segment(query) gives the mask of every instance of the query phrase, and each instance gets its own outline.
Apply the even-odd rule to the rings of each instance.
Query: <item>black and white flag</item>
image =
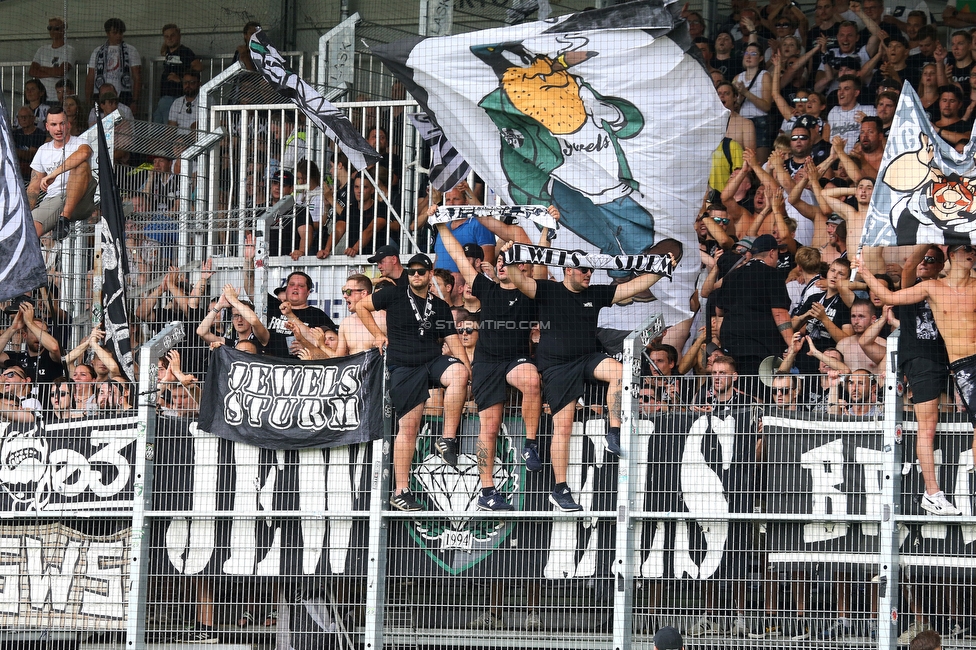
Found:
[[[439,191],[446,192],[450,190],[467,177],[470,171],[470,167],[460,154],[447,139],[444,135],[439,125],[432,121],[426,113],[422,112],[408,114],[408,116],[421,137],[431,149],[431,166],[429,172],[430,183]]]
[[[292,100],[299,109],[317,126],[323,130],[330,139],[334,141],[347,156],[350,162],[356,169],[360,170],[370,166],[381,160],[381,156],[363,137],[344,114],[298,75],[286,69],[284,59],[271,43],[264,32],[259,28],[251,37],[249,44],[252,60],[260,73],[278,92]]]
[[[0,213],[2,217],[0,224],[0,301],[6,300],[44,285],[47,279],[45,266],[26,195],[8,119],[8,112],[5,103],[0,97],[0,127],[2,131],[0,146],[3,150],[1,160],[3,184],[0,188]]]
[[[125,291],[129,268],[125,244],[125,216],[119,189],[115,178],[112,156],[107,144],[102,119],[97,119],[98,137],[99,188],[101,200],[101,229],[102,305],[104,318],[105,342],[122,371],[130,382],[136,382],[133,360]]]
[[[337,447],[367,442],[382,437],[382,357],[376,350],[330,360],[296,361],[257,356],[221,346],[212,354],[198,419],[200,428],[219,437],[267,449],[290,450]]]

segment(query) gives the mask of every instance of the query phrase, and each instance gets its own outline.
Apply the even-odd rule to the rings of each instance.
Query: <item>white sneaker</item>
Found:
[[[703,616],[694,624],[685,630],[688,636],[697,637],[708,635],[717,635],[722,633],[721,626],[717,623],[712,621],[705,616]]]
[[[477,616],[469,621],[467,625],[468,629],[483,629],[487,630],[494,629],[504,629],[504,622],[492,612],[487,612]]]
[[[737,616],[733,621],[730,630],[730,634],[734,637],[742,637],[746,636],[750,633],[750,629],[744,617],[742,616]]]
[[[922,509],[932,514],[943,516],[954,516],[962,514],[960,510],[948,501],[943,491],[940,491],[933,495],[927,493],[923,493],[920,505]]]
[[[541,620],[535,612],[531,612],[527,614],[522,627],[526,630],[537,630],[541,629],[542,625]]]
[[[907,629],[898,637],[897,642],[900,645],[906,645],[910,644],[912,640],[922,632],[931,629],[930,625],[917,621],[913,621]]]

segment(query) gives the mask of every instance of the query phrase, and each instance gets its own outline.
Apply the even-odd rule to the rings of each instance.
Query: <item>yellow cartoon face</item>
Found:
[[[519,111],[536,120],[555,135],[563,135],[573,133],[582,127],[587,118],[578,83],[572,75],[564,69],[554,70],[552,58],[539,56],[531,65],[524,67],[514,66],[507,69],[502,78],[502,87],[512,103]]]

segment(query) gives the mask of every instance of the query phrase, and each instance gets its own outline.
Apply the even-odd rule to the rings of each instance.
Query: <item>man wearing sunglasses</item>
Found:
[[[42,409],[42,403],[31,395],[31,380],[27,375],[25,370],[17,365],[9,364],[0,371],[0,410],[0,419],[16,422],[33,422]]]
[[[32,77],[39,79],[45,86],[49,100],[57,97],[56,82],[60,79],[67,77],[75,62],[75,51],[73,47],[66,44],[65,39],[66,24],[60,17],[51,17],[48,22],[47,30],[52,44],[40,46],[34,56],[28,74]]]
[[[409,476],[424,408],[430,388],[445,388],[443,433],[434,446],[446,465],[457,467],[459,448],[457,437],[471,368],[458,334],[450,307],[430,290],[432,262],[426,254],[418,253],[410,259],[404,272],[408,279],[408,287],[388,288],[360,300],[355,309],[363,324],[375,338],[376,347],[386,350],[390,394],[398,419],[398,430],[394,442],[393,459],[395,488],[390,500],[391,507],[402,511],[413,512],[423,510],[424,506],[409,489]],[[386,311],[386,334],[379,328],[371,313],[378,310]],[[442,343],[446,344],[451,355],[442,355]]]
[[[367,276],[360,274],[354,274],[348,277],[341,291],[348,310],[350,314],[339,323],[338,340],[336,351],[336,356],[344,356],[358,353],[373,348],[374,338],[363,324],[356,312],[356,307],[360,301],[373,293],[373,284]],[[374,312],[374,319],[381,331],[386,332],[385,312]],[[403,277],[407,277],[404,272]]]
[[[936,326],[944,342],[949,368],[953,372],[958,393],[965,405],[971,421],[976,422],[976,351],[976,279],[970,274],[976,261],[976,248],[971,245],[948,245],[947,256],[951,265],[947,277],[939,278],[937,274],[929,279],[896,291],[890,291],[886,285],[869,273],[863,273],[862,277],[869,289],[882,299],[885,304],[907,306],[927,301]],[[950,502],[942,490],[931,494],[932,484],[938,491],[938,481],[933,462],[930,466],[931,449],[934,445],[935,426],[923,432],[923,418],[932,419],[931,409],[918,402],[935,402],[934,421],[938,420],[938,377],[933,383],[931,394],[924,394],[912,383],[915,410],[919,421],[918,454],[927,490],[922,496],[921,507],[928,512],[939,515],[958,515],[962,512]],[[915,362],[915,355],[909,356],[899,349],[904,363]],[[974,435],[973,451],[976,458],[976,435]],[[930,374],[938,373],[940,368],[932,367]],[[926,330],[917,330],[920,339]],[[971,458],[967,466],[972,469],[974,464]],[[903,324],[909,319],[901,318]]]
[[[644,274],[620,284],[591,285],[593,268],[565,268],[562,282],[535,279],[526,275],[518,265],[506,265],[505,270],[518,290],[536,301],[541,337],[536,353],[536,359],[542,374],[545,398],[553,415],[553,434],[550,453],[556,485],[548,500],[559,510],[569,512],[584,509],[574,499],[566,480],[570,453],[570,438],[577,402],[584,394],[586,384],[607,384],[607,405],[609,425],[605,449],[612,456],[621,457],[620,432],[622,365],[603,351],[597,337],[598,316],[602,309],[626,301],[647,290],[660,279],[660,275]],[[663,240],[657,246],[662,253],[670,255],[676,265],[681,255],[680,244],[673,240]],[[501,247],[503,252],[512,246],[514,242],[509,241]],[[598,458],[604,455],[597,449]]]

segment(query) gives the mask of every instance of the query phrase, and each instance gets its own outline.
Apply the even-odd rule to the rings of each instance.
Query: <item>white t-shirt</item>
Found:
[[[937,19],[931,12],[925,0],[895,0],[894,6],[886,6],[884,14],[893,16],[906,23],[909,12],[916,11],[921,11],[925,13],[927,17],[927,24],[937,24]],[[957,7],[956,0],[948,0],[947,5]]]
[[[761,110],[749,99],[745,99],[738,113],[747,119],[767,115],[768,113]],[[762,98],[763,84],[767,82],[771,83],[771,80],[766,78],[769,74],[764,70],[760,70],[755,78],[753,79],[752,86],[749,92]],[[746,78],[746,72],[741,72],[735,79],[748,88],[751,84]]]
[[[55,143],[52,141],[44,143],[37,151],[31,163],[31,169],[46,175],[62,164],[66,158],[70,156],[83,146],[89,145],[82,137],[70,137],[63,148],[55,148]],[[64,193],[66,183],[71,172],[60,174],[51,184],[47,191],[47,197],[55,197],[60,196]]]
[[[168,120],[177,123],[178,128],[188,129],[197,122],[198,106],[197,98],[189,99],[185,95],[173,101],[169,113]]]
[[[104,78],[104,83],[111,83],[116,89],[117,94],[123,92],[121,81],[122,75],[122,66],[120,52],[120,46],[108,46],[103,70]],[[138,51],[131,45],[127,43],[123,43],[128,56],[128,62],[130,69],[134,67],[141,66],[141,60]],[[90,69],[95,69],[97,62],[97,55],[100,48],[96,48],[92,53],[88,64]]]
[[[41,46],[34,55],[33,61],[44,67],[52,67],[61,65],[63,63],[69,63],[69,68],[74,66],[75,60],[75,52],[73,47],[67,44],[54,48],[50,45]],[[57,100],[56,85],[58,78],[54,77],[40,79],[47,91],[48,103]]]
[[[855,52],[847,54],[841,53],[840,49],[835,47],[828,50],[828,54],[836,58],[847,57],[857,57],[860,62],[860,68],[871,59],[865,45]],[[831,93],[837,89],[839,85],[838,79],[835,75],[835,77],[824,93],[826,95]],[[824,71],[825,65],[822,61],[818,68],[818,72]]]
[[[875,106],[855,104],[851,110],[844,110],[839,106],[835,106],[828,114],[827,122],[829,123],[831,136],[842,136],[846,142],[845,151],[849,152],[858,141],[860,129],[860,124],[854,119],[857,112],[862,112],[867,116],[876,116]]]

